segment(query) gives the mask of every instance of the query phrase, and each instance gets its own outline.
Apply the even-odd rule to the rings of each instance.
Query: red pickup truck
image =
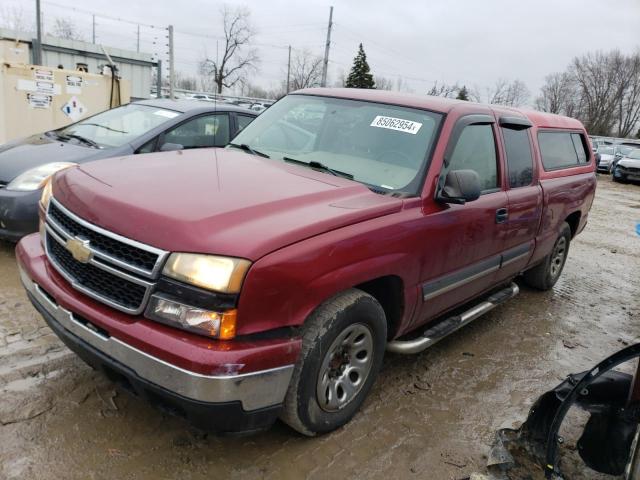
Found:
[[[562,271],[571,240],[584,228],[596,187],[594,160],[586,132],[578,121],[565,117],[461,101],[372,90],[308,89],[287,96],[259,116],[224,149],[186,150],[91,162],[57,173],[42,195],[40,233],[24,238],[16,249],[22,280],[33,304],[63,341],[82,358],[131,391],[204,427],[221,433],[265,429],[279,417],[302,434],[311,435],[330,431],[348,422],[366,397],[379,371],[385,350],[415,354],[519,292],[513,278],[518,277],[537,289],[551,289]]]

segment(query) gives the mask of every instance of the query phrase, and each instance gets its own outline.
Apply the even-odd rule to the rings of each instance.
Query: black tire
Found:
[[[620,173],[617,177],[614,170],[614,172],[612,176],[612,180],[617,183],[627,183],[627,181],[625,177],[621,174]]]
[[[571,229],[568,223],[564,222],[561,227],[558,237],[550,254],[539,264],[524,273],[523,278],[526,284],[534,288],[544,291],[551,289],[555,284],[559,278],[562,271],[568,255],[571,238]]]
[[[387,325],[384,310],[375,298],[361,290],[350,289],[321,304],[308,319],[303,327],[302,350],[294,371],[285,399],[281,420],[297,431],[308,436],[330,432],[347,423],[355,414],[368,394],[381,368],[387,337]],[[341,391],[350,396],[348,401],[334,410],[328,403],[330,387],[326,387],[326,399],[320,396],[325,381],[337,386],[333,398],[340,399],[340,385],[347,383],[353,391],[348,393],[346,388]],[[368,362],[367,372],[355,387],[357,380],[351,380],[351,369],[361,371],[361,362]],[[363,347],[356,341],[362,336],[367,342],[367,353],[361,357]],[[335,361],[344,362],[346,357],[350,357],[346,372],[341,365],[336,365]],[[351,353],[340,352],[334,354],[337,345]],[[351,346],[347,345],[351,335],[355,343]],[[325,375],[328,368],[331,375]]]

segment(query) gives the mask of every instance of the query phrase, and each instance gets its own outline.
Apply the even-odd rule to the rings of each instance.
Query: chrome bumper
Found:
[[[272,369],[243,374],[224,376],[208,376],[185,370],[139,350],[112,336],[108,337],[90,329],[74,318],[73,313],[52,301],[35,282],[30,279],[24,270],[20,268],[21,281],[34,300],[54,318],[62,327],[94,348],[131,369],[141,378],[189,399],[205,402],[218,403],[240,401],[245,412],[280,404],[284,399],[293,371],[293,364]]]

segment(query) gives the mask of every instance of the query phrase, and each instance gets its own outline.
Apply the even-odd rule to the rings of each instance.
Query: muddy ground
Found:
[[[11,244],[0,243],[0,478],[41,479],[154,479],[269,478],[462,479],[485,468],[487,451],[497,428],[519,426],[537,396],[561,381],[570,372],[582,371],[609,354],[640,338],[640,239],[634,229],[640,218],[640,185],[619,185],[600,175],[597,195],[586,231],[572,243],[565,271],[553,291],[542,293],[523,287],[519,296],[424,353],[414,356],[387,356],[381,376],[363,409],[349,425],[330,435],[312,439],[303,438],[280,423],[264,434],[243,438],[220,438],[200,433],[181,420],[162,413],[120,391],[64,348],[29,304],[19,283]],[[583,467],[569,466],[571,478],[589,479],[602,478]],[[523,478],[541,478],[533,467]]]

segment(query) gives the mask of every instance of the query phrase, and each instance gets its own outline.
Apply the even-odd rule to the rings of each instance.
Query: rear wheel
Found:
[[[286,397],[281,419],[300,433],[310,436],[331,431],[347,423],[357,411],[369,392],[381,367],[386,343],[387,327],[384,311],[375,298],[360,290],[350,289],[323,303],[306,321],[304,327],[302,352],[296,365]]]
[[[541,290],[548,290],[552,288],[559,278],[565,264],[568,254],[571,237],[571,228],[565,221],[560,229],[560,233],[555,243],[552,251],[541,263],[524,273],[523,277],[525,282],[532,287]]]

